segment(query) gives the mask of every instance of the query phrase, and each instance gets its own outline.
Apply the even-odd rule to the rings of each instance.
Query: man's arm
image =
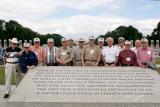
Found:
[[[96,64],[98,67],[99,62],[101,58],[102,53],[100,49],[98,47],[98,54],[99,52],[98,57]]]
[[[82,66],[85,66],[84,57],[84,50],[85,46],[82,50],[81,55],[81,60]]]

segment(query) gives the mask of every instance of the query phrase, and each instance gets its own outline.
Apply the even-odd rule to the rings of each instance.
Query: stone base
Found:
[[[126,103],[128,104],[118,103],[116,104],[115,102],[114,104],[108,103],[109,104],[103,103],[105,104],[101,103],[49,103],[51,102],[45,103],[47,102],[43,103],[42,102],[40,103],[32,103],[34,102],[30,103],[22,103],[24,102],[18,103],[12,103],[14,102],[10,103],[9,102],[8,107],[160,107],[160,103],[158,104],[146,104],[148,103],[144,104],[140,103],[142,104],[135,104],[131,103],[133,104]]]

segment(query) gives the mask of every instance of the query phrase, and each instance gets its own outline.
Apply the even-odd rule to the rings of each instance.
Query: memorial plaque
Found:
[[[111,68],[107,67],[38,67],[29,71],[23,80],[18,87],[16,91],[9,100],[9,107],[21,107],[25,105],[25,107],[47,107],[51,106],[58,107],[160,107],[160,77],[158,73],[153,70],[136,67],[115,67]]]

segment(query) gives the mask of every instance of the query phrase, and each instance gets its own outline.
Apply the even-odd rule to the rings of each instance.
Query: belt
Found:
[[[86,61],[93,62],[97,62],[97,60],[89,61],[91,60],[84,60]]]
[[[80,60],[75,60],[78,61],[82,61]]]
[[[134,64],[122,64],[124,65],[120,65],[123,66],[134,66]]]
[[[13,64],[17,64],[19,62],[8,62],[6,63]]]
[[[111,62],[113,63],[107,63],[105,64],[111,65],[115,63],[116,62]]]

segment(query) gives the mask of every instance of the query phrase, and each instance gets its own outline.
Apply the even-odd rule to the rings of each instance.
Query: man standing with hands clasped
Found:
[[[58,65],[61,66],[71,66],[71,62],[73,58],[73,51],[69,46],[68,48],[67,39],[66,38],[62,38],[61,41],[62,45],[58,50],[56,54],[56,58],[58,62]]]
[[[84,47],[82,51],[81,59],[82,63],[82,66],[98,66],[98,64],[100,60],[101,52],[100,48],[96,45],[94,44],[95,40],[94,36],[91,36],[89,39],[89,44],[88,44],[85,46]]]

